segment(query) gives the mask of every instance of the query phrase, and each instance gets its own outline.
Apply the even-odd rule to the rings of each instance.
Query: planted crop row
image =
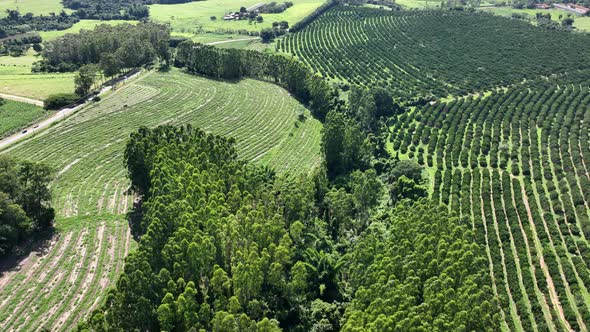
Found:
[[[455,95],[464,95],[471,92],[520,82],[524,79],[571,71],[573,65],[578,69],[588,68],[590,45],[588,36],[555,32],[550,34],[521,20],[513,20],[488,14],[434,11],[390,11],[349,6],[336,6],[329,10],[303,29],[279,41],[278,46],[280,50],[293,54],[328,79],[370,87],[376,85],[386,87],[402,98]]]
[[[53,186],[54,194],[54,205],[60,216],[70,216],[101,213],[114,214],[125,213],[131,199],[126,195],[127,183],[122,154],[125,142],[130,132],[143,125],[149,127],[165,123],[190,123],[217,134],[231,136],[237,139],[240,155],[247,160],[266,160],[280,171],[305,172],[319,163],[319,140],[320,124],[284,90],[272,85],[247,79],[238,84],[231,84],[207,80],[174,71],[166,74],[153,73],[144,79],[119,91],[110,97],[84,110],[79,114],[62,122],[46,133],[16,146],[8,152],[18,157],[42,159],[54,166],[59,173],[58,179]],[[300,113],[308,115],[304,121],[297,121]]]
[[[70,329],[100,304],[104,291],[117,277],[130,244],[129,229],[123,217],[134,201],[128,193],[127,173],[123,161],[123,150],[129,134],[141,126],[151,127],[166,123],[189,123],[211,132],[236,138],[241,157],[270,165],[282,172],[288,171],[296,174],[308,171],[320,162],[319,147],[321,124],[310,116],[309,112],[283,90],[274,85],[252,80],[245,80],[236,84],[213,81],[174,71],[166,73],[151,73],[59,123],[50,129],[7,150],[12,156],[46,162],[56,169],[57,179],[52,183],[53,201],[58,217],[59,240],[44,257],[31,256],[31,260],[46,264],[33,264],[0,279],[6,286],[8,299],[0,301],[0,330],[38,330],[44,327],[57,331]]]
[[[476,98],[471,97],[420,107],[397,118],[391,129],[391,147],[404,158],[412,158],[423,165],[432,169],[434,185],[433,199],[445,203],[465,218],[471,219],[480,243],[486,245],[492,278],[494,282],[506,328],[512,330],[539,331],[586,330],[590,321],[590,265],[588,241],[590,237],[590,178],[586,167],[590,161],[589,139],[590,129],[590,90],[577,84],[537,83],[533,89],[525,86],[492,92],[489,96]]]

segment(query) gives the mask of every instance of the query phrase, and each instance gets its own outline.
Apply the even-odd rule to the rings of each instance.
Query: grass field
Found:
[[[241,30],[256,31],[260,31],[262,28],[271,27],[273,22],[278,21],[287,21],[292,25],[311,13],[325,1],[322,0],[293,0],[294,5],[282,13],[276,14],[262,14],[265,22],[254,24],[256,23],[249,24],[247,20],[235,21],[223,21],[223,17],[225,13],[239,10],[241,6],[248,7],[260,3],[260,0],[246,0],[238,2],[231,0],[209,0],[170,5],[150,5],[150,17],[154,20],[162,22],[170,22],[173,32],[186,33],[200,33],[205,31],[230,32]],[[210,16],[216,16],[216,20],[211,20]]]
[[[71,73],[62,74],[58,73],[47,73],[39,74],[31,73],[31,69],[34,62],[39,60],[31,49],[26,55],[20,57],[0,56],[0,92],[3,93],[26,97],[42,100],[51,94],[65,92],[72,92],[74,89],[74,78],[75,74]]]
[[[498,15],[509,17],[514,13],[522,14],[525,15],[533,21],[530,22],[534,23],[536,13],[551,14],[552,20],[560,22],[559,16],[562,15],[562,19],[566,18],[569,13],[574,20],[574,27],[579,31],[587,32],[590,31],[590,17],[586,16],[581,16],[574,14],[568,12],[563,10],[557,9],[549,9],[545,10],[535,9],[516,9],[509,7],[484,7],[479,9],[483,11],[491,12]]]
[[[236,84],[213,81],[172,70],[168,73],[149,73],[134,82],[107,96],[100,102],[86,108],[38,135],[14,146],[3,152],[14,157],[47,162],[58,171],[58,176],[52,186],[54,196],[53,205],[56,209],[58,234],[48,246],[45,254],[28,256],[20,271],[9,272],[0,278],[0,330],[37,330],[44,326],[53,331],[68,330],[99,304],[106,288],[111,285],[131,244],[127,224],[124,217],[133,200],[127,193],[128,183],[123,161],[123,150],[127,137],[141,125],[152,126],[168,123],[190,123],[207,131],[237,138],[239,155],[243,158],[274,167],[279,171],[307,172],[320,162],[319,148],[321,124],[309,116],[309,112],[282,89],[272,84],[246,79]],[[302,111],[308,118],[301,123],[297,119]]]
[[[102,24],[107,24],[112,26],[124,23],[136,24],[139,21],[114,20],[107,21],[93,20],[82,20],[75,24],[70,28],[65,30],[55,31],[57,30],[49,31],[40,31],[39,33],[43,40],[44,41],[52,40],[69,33],[78,33],[81,29],[91,30],[95,28],[95,26]]]
[[[3,137],[19,129],[24,127],[38,119],[39,119],[48,114],[43,108],[33,105],[9,100],[5,100],[5,104],[0,106],[0,137]]]
[[[395,154],[399,152],[402,159],[411,158],[425,166],[431,177],[433,200],[446,204],[473,226],[478,242],[486,247],[494,290],[500,301],[503,331],[585,331],[590,323],[590,261],[589,255],[590,223],[590,149],[588,145],[590,93],[588,86],[539,84],[496,91],[483,98],[468,98],[416,108],[412,113],[402,115],[391,130],[390,150]]]
[[[36,15],[46,15],[52,12],[58,14],[63,10],[69,13],[72,10],[66,9],[65,10],[62,4],[61,0],[0,0],[0,17],[6,16],[6,10],[11,9],[17,9],[23,14],[31,12]]]

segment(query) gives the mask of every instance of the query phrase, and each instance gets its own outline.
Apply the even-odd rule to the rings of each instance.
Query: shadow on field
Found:
[[[133,203],[133,208],[127,213],[126,218],[128,222],[130,230],[132,236],[135,241],[139,241],[145,230],[142,226],[143,214],[143,200],[140,198],[136,198]]]
[[[4,277],[6,273],[13,271],[19,271],[21,268],[20,263],[31,254],[41,257],[47,255],[52,247],[52,243],[55,243],[58,239],[59,234],[57,236],[53,227],[52,228],[44,232],[36,234],[35,237],[17,248],[13,254],[0,258],[0,278]]]

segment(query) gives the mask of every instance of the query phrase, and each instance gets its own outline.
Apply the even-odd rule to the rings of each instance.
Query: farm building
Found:
[[[583,15],[587,14],[590,10],[590,8],[587,8],[579,5],[571,4],[554,4],[554,7],[561,9],[578,14]]]
[[[550,9],[550,5],[546,4],[537,4],[534,6],[538,9]]]

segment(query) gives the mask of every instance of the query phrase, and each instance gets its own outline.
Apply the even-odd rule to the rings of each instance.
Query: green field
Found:
[[[6,136],[11,133],[22,128],[43,117],[48,114],[43,108],[33,105],[9,100],[5,100],[5,104],[0,106],[0,137]]]
[[[284,90],[274,85],[253,80],[244,80],[238,83],[227,83],[209,80],[175,71],[167,73],[147,73],[137,81],[104,98],[101,102],[88,107],[36,136],[20,143],[5,151],[9,156],[47,162],[59,173],[52,187],[54,196],[53,203],[57,213],[57,227],[61,230],[49,253],[41,259],[33,255],[21,271],[10,274],[8,284],[0,290],[0,330],[27,330],[38,327],[41,321],[53,331],[69,329],[94,309],[104,294],[103,290],[113,282],[131,243],[124,215],[132,204],[133,197],[127,195],[128,183],[127,174],[123,164],[123,151],[127,137],[140,126],[154,126],[167,123],[175,124],[190,123],[207,131],[237,138],[238,153],[242,158],[275,167],[279,172],[307,173],[320,163],[319,147],[321,124],[310,116],[308,111],[296,101]],[[299,113],[307,114],[307,119],[302,122],[297,120]]]
[[[0,17],[6,16],[6,10],[11,9],[18,9],[22,15],[30,12],[36,15],[46,15],[53,12],[54,13],[59,14],[62,10],[66,10],[67,13],[72,11],[64,8],[62,4],[61,0],[0,0]]]
[[[0,56],[0,93],[10,94],[25,97],[42,100],[52,94],[66,92],[72,92],[74,89],[74,73],[67,73],[63,74],[59,73],[31,73],[31,69],[34,62],[39,60],[34,51],[30,50],[26,55],[20,57]]]
[[[223,21],[223,17],[225,13],[239,11],[241,6],[248,7],[260,3],[260,0],[247,0],[239,2],[231,0],[212,0],[208,1],[201,1],[170,5],[150,5],[150,16],[153,20],[163,22],[170,22],[173,32],[178,33],[185,33],[196,34],[208,31],[229,33],[241,30],[254,31],[258,32],[263,28],[272,27],[272,22],[287,21],[292,25],[311,13],[325,1],[319,0],[293,0],[294,5],[282,13],[276,14],[262,14],[265,22],[256,24],[255,23],[249,24],[247,20],[235,21]],[[214,21],[209,18],[214,15],[217,19]]]
[[[552,20],[560,22],[559,16],[561,15],[563,20],[565,18],[569,15],[574,19],[574,26],[577,31],[581,31],[586,32],[590,31],[590,17],[586,16],[580,16],[563,10],[557,9],[549,9],[545,10],[539,9],[516,9],[509,7],[484,7],[479,10],[493,13],[499,15],[507,17],[511,17],[512,13],[516,13],[525,15],[534,23],[536,13],[550,14]]]
[[[66,34],[71,33],[77,33],[83,29],[88,30],[92,30],[98,25],[103,24],[107,24],[113,26],[124,23],[134,24],[138,21],[114,20],[105,21],[97,20],[80,20],[78,23],[74,24],[71,28],[64,30],[59,31],[55,30],[49,31],[40,31],[39,33],[43,40],[44,41],[52,40],[60,37]]]

